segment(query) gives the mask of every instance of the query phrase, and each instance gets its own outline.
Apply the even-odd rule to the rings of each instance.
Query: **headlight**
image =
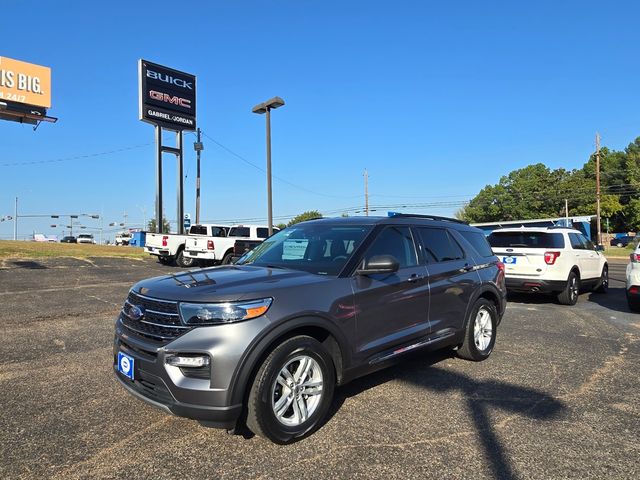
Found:
[[[206,304],[190,303],[180,303],[180,312],[183,320],[186,324],[193,325],[205,325],[229,323],[256,318],[266,313],[272,302],[272,298],[266,298],[264,299],[223,303]]]

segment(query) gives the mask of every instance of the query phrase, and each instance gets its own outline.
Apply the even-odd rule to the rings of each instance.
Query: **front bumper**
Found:
[[[199,421],[213,427],[230,429],[234,427],[241,413],[242,405],[227,405],[227,388],[213,384],[210,373],[208,378],[190,378],[183,375],[179,368],[167,366],[165,362],[166,355],[171,353],[170,343],[166,345],[153,344],[129,335],[118,319],[116,323],[116,334],[114,339],[113,362],[114,373],[118,381],[130,393],[143,401],[175,415]],[[117,357],[120,350],[134,359],[134,381],[117,371]],[[189,348],[180,348],[184,352],[189,352]],[[201,353],[207,353],[199,349],[192,349]]]
[[[118,372],[115,364],[114,371],[117,379],[128,392],[139,399],[168,413],[178,416],[196,420],[212,427],[230,429],[234,428],[241,413],[243,405],[236,405],[223,407],[196,405],[180,402],[175,399],[162,379],[147,373],[142,369],[138,370],[139,379],[132,381]]]
[[[506,286],[508,291],[532,293],[551,293],[560,292],[565,289],[567,282],[558,280],[545,280],[537,278],[524,278],[520,277],[516,278],[510,277],[506,277],[505,280]]]

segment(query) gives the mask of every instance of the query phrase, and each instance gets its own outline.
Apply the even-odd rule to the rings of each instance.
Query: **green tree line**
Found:
[[[486,222],[555,217],[564,216],[566,198],[568,202],[569,215],[592,215],[596,213],[596,160],[594,152],[581,169],[567,170],[562,168],[551,169],[541,163],[534,164],[515,170],[500,178],[497,184],[485,186],[471,201],[457,212],[456,216],[470,222]],[[601,211],[602,219],[609,219],[610,231],[640,231],[640,136],[621,151],[610,150],[605,147],[600,150]]]

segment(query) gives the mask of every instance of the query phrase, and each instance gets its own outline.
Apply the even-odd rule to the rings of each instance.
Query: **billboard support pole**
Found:
[[[179,130],[176,134],[176,144],[177,152],[176,151],[177,162],[177,230],[180,235],[184,234],[184,194],[183,171],[183,132]]]
[[[162,127],[156,124],[155,129],[156,157],[156,229],[156,233],[163,233],[162,204]]]

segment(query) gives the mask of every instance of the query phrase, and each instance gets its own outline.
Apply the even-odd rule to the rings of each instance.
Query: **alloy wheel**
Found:
[[[298,426],[311,417],[321,403],[323,392],[323,377],[321,367],[315,359],[307,355],[299,355],[289,360],[280,371],[271,389],[271,404],[274,415],[279,422],[287,426]]]
[[[474,324],[474,342],[477,349],[481,352],[486,351],[490,346],[493,335],[493,329],[491,315],[489,311],[483,307],[478,310]]]

